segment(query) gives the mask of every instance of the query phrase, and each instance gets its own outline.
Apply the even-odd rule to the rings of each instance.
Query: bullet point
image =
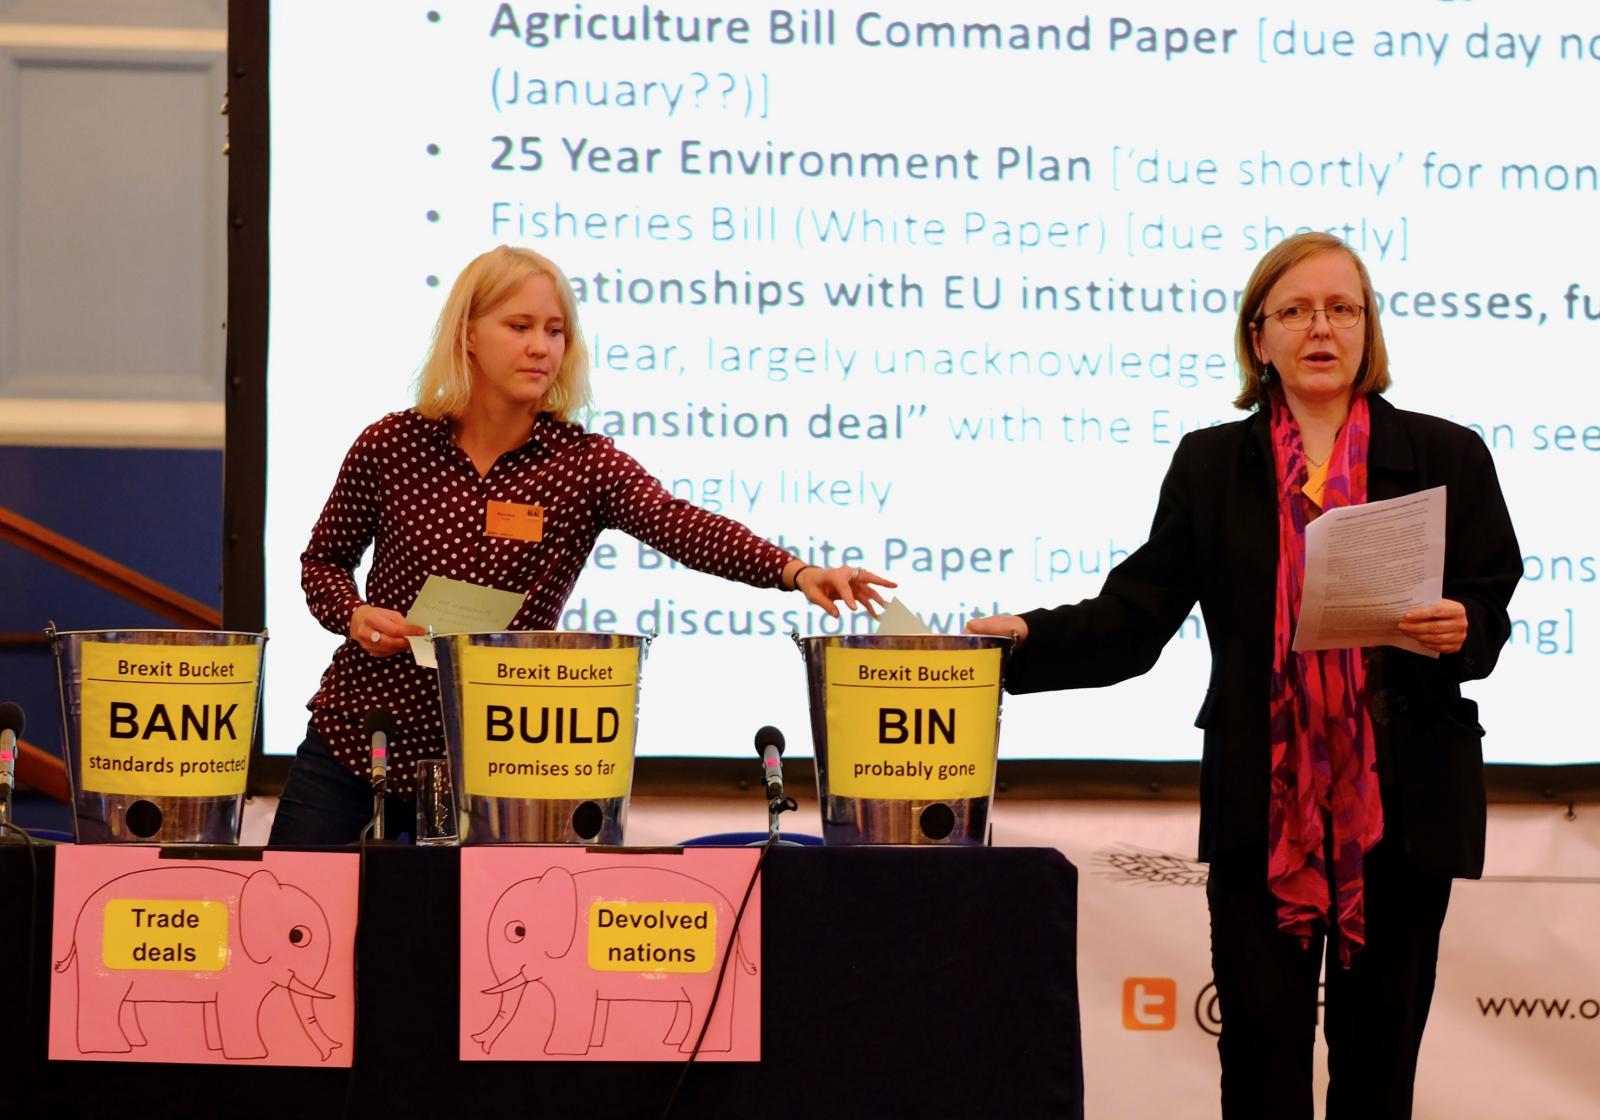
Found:
[[[439,285],[439,278],[434,275],[428,275],[425,280],[428,287],[435,288]]]
[[[435,10],[431,10],[427,12],[427,18],[430,23],[438,23],[441,17],[439,12]]]
[[[440,146],[434,143],[427,144],[426,150],[429,155],[436,156],[440,153]]]
[[[426,214],[426,219],[430,222],[438,222],[440,217],[438,211],[434,210],[429,210]]]

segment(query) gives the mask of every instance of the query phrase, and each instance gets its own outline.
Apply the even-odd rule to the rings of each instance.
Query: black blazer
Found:
[[[1269,701],[1277,554],[1275,479],[1268,418],[1259,412],[1244,420],[1191,433],[1182,439],[1163,482],[1148,541],[1110,573],[1099,595],[1082,603],[1026,613],[1029,639],[1010,659],[1005,688],[1012,693],[1107,685],[1147,672],[1198,600],[1212,653],[1211,679],[1194,724],[1202,729],[1200,859],[1266,844],[1269,784]],[[1487,676],[1511,630],[1506,607],[1521,575],[1521,556],[1488,449],[1476,433],[1438,418],[1396,409],[1380,397],[1370,396],[1369,500],[1388,499],[1442,485],[1448,488],[1443,596],[1465,604],[1469,633],[1461,651],[1435,659],[1384,646],[1372,651],[1367,678],[1388,838],[1399,838],[1417,868],[1464,878],[1481,875],[1486,822],[1481,736],[1475,703],[1460,696],[1459,682]]]

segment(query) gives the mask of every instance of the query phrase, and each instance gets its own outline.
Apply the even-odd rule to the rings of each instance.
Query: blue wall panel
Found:
[[[111,449],[0,447],[0,505],[199,601],[221,609],[222,452],[204,450]],[[38,633],[51,619],[62,629],[165,627],[171,624],[10,544],[0,544],[0,632]],[[60,752],[59,700],[52,657],[41,648],[0,647],[0,698],[21,702],[28,715],[27,739],[38,747]]]

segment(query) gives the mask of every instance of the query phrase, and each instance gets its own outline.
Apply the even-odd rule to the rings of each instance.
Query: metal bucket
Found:
[[[824,842],[830,845],[875,844],[984,845],[994,789],[1002,679],[1011,639],[957,635],[795,637],[806,664]]]
[[[580,632],[535,631],[447,635],[435,639],[442,713],[463,844],[540,843],[621,844],[631,787],[640,674],[649,639],[641,636]]]
[[[170,630],[57,631],[53,625],[45,631],[56,657],[62,706],[63,748],[75,806],[75,833],[79,843],[238,844],[251,746],[256,734],[265,633]]]

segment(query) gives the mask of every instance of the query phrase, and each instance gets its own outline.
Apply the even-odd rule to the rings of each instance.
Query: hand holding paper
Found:
[[[1448,622],[1455,612],[1442,599],[1446,497],[1444,486],[1400,498],[1329,510],[1306,527],[1306,576],[1293,648],[1297,651],[1380,645],[1390,645],[1432,657],[1451,651],[1433,639],[1447,638],[1454,628],[1434,625]],[[1459,614],[1460,638],[1465,638],[1465,609]]]
[[[1431,606],[1413,609],[1403,616],[1399,625],[1403,634],[1442,654],[1451,654],[1460,650],[1467,636],[1468,626],[1465,606],[1457,601],[1445,599]]]
[[[425,633],[425,629],[410,626],[399,612],[363,603],[353,611],[348,629],[349,636],[368,653],[376,657],[386,657],[400,652],[405,648],[404,641],[412,635]]]
[[[522,593],[504,591],[430,574],[404,620],[426,631],[430,626],[435,634],[492,632],[505,629],[520,609],[525,597]],[[408,637],[416,663],[421,667],[438,668],[429,637]]]

